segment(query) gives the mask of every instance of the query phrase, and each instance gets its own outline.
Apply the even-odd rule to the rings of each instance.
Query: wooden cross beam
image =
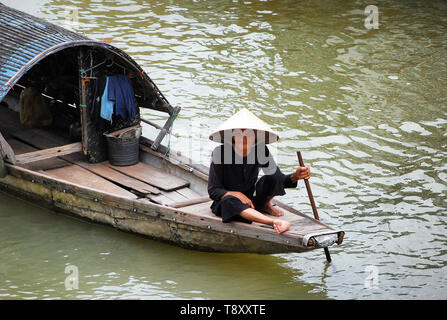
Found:
[[[151,145],[151,149],[156,150],[157,150],[163,139],[169,131],[174,121],[181,109],[178,105],[177,107],[175,107],[172,113],[166,122],[164,126],[160,132],[155,139],[153,144]]]

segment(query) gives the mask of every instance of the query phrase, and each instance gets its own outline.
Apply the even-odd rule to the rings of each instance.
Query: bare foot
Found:
[[[278,219],[273,221],[273,225],[275,230],[278,234],[282,233],[286,231],[290,228],[290,224],[288,221],[284,220],[280,220]]]
[[[274,206],[269,202],[268,201],[262,210],[269,214],[273,216],[279,217],[284,215],[284,212],[275,206]]]

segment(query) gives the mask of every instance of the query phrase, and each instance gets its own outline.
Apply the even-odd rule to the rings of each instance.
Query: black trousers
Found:
[[[256,182],[255,189],[256,191],[254,196],[250,197],[256,210],[260,210],[263,209],[268,197],[284,195],[285,193],[283,176],[278,174],[273,174],[271,175],[265,175]],[[214,201],[211,207],[212,212],[218,216],[222,216],[222,222],[239,221],[250,223],[252,222],[240,216],[240,213],[244,210],[251,207],[248,205],[243,203],[237,198],[233,196],[226,196],[225,198]]]

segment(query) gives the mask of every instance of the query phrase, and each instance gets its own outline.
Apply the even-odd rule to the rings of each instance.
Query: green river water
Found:
[[[310,181],[321,220],[346,232],[344,244],[330,248],[334,263],[327,266],[323,251],[272,255],[204,253],[182,249],[62,215],[0,193],[0,299],[425,299],[447,299],[447,1],[376,1],[378,24],[373,28],[365,13],[369,1],[231,1],[227,0],[165,1],[122,0],[118,1],[0,0],[5,4],[83,33],[92,38],[107,41],[128,53],[141,65],[171,103],[183,107],[173,129],[179,136],[170,138],[170,147],[207,166],[214,144],[206,138],[211,130],[240,108],[246,107],[273,127],[280,136],[280,142],[270,146],[282,171],[289,174],[297,165],[296,150],[300,150],[312,173]],[[281,200],[305,213],[313,215],[302,180],[298,189],[290,190]],[[78,288],[67,288],[66,281],[71,265],[78,271]],[[143,116],[162,125],[167,116],[144,109]],[[155,133],[149,126],[143,132],[150,137]]]

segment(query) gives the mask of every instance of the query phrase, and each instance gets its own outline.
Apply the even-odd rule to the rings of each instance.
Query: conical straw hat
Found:
[[[243,108],[228,119],[219,126],[209,137],[209,139],[215,142],[223,143],[225,139],[232,138],[232,129],[251,129],[256,131],[258,136],[265,138],[265,144],[276,142],[279,138],[269,125],[257,117],[247,109]]]

